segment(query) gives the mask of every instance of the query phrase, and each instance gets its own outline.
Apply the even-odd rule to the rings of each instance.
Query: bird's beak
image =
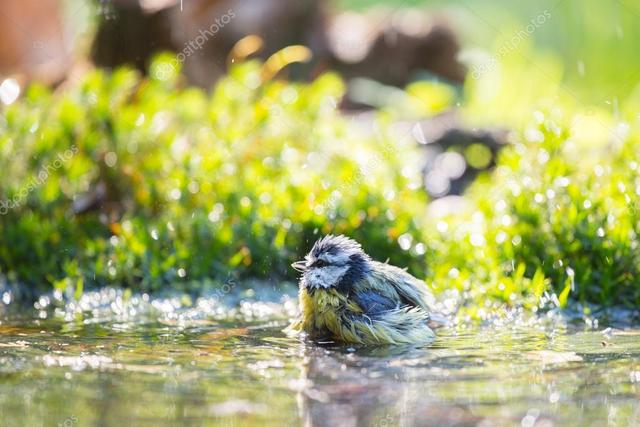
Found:
[[[300,272],[305,272],[307,268],[306,263],[306,261],[297,261],[290,265],[297,271]]]

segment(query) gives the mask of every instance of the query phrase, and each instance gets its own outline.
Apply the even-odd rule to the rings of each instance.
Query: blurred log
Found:
[[[98,65],[111,67],[126,63],[134,64],[144,71],[152,54],[163,49],[175,51],[183,64],[185,74],[190,82],[207,88],[226,72],[226,58],[235,44],[248,34],[256,34],[264,40],[264,47],[257,56],[264,59],[282,48],[295,44],[307,45],[315,55],[309,64],[297,64],[287,70],[292,78],[310,79],[325,70],[336,69],[346,77],[366,77],[391,85],[402,87],[425,71],[456,83],[464,81],[465,69],[456,59],[459,48],[456,36],[442,18],[433,19],[419,12],[399,12],[375,16],[347,13],[330,16],[326,4],[319,0],[189,0],[180,5],[177,0],[113,0],[115,19],[104,19],[98,31],[94,45],[93,58]],[[348,57],[350,52],[364,52],[357,60]],[[360,39],[352,37],[355,32],[362,32]],[[418,22],[423,28],[418,28],[410,22]]]
[[[387,85],[403,87],[425,71],[454,83],[463,83],[467,69],[457,61],[459,46],[456,35],[443,18],[434,18],[418,11],[398,11],[390,15],[373,13],[369,16],[348,12],[336,16],[329,28],[330,47],[333,55],[331,65],[346,78],[365,77]]]
[[[113,0],[98,0],[98,11],[101,21],[93,42],[91,55],[94,63],[99,66],[110,68],[125,64],[134,66],[142,71],[146,70],[150,56],[154,52],[173,49],[170,34],[171,29],[167,12],[172,7],[176,7],[176,0],[163,1]]]
[[[237,41],[250,34],[258,34],[264,41],[264,46],[258,56],[264,59],[285,46],[300,44],[310,47],[318,58],[326,57],[326,43],[322,26],[323,15],[321,2],[314,0],[188,0],[181,5],[177,0],[117,0],[112,3],[114,19],[102,19],[93,46],[93,59],[99,66],[112,67],[127,63],[145,70],[153,53],[163,50],[171,50],[177,53],[183,64],[185,74],[191,83],[207,88],[225,73],[227,56]],[[294,66],[294,72],[298,78],[310,75],[314,64]]]
[[[256,56],[263,60],[284,47],[299,44],[308,46],[315,56],[309,64],[298,64],[287,68],[291,78],[308,78],[321,59],[327,57],[327,45],[323,26],[325,12],[321,2],[316,0],[199,0],[185,4],[183,13],[172,13],[172,30],[173,40],[178,52],[185,53],[184,71],[190,81],[204,87],[208,87],[226,71],[226,59],[233,46],[241,39],[254,33],[263,39],[263,47]],[[197,50],[193,51],[189,47],[190,42],[197,41],[199,37],[206,39],[202,45],[196,43]]]

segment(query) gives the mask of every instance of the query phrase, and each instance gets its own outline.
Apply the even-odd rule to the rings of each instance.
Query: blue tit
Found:
[[[328,235],[316,242],[304,260],[291,265],[302,274],[299,284],[299,295],[300,317],[289,326],[288,331],[303,332],[315,340],[330,340],[338,342],[369,345],[384,344],[404,344],[427,343],[433,341],[434,333],[428,326],[433,298],[425,284],[400,268],[372,260],[362,249],[359,243],[342,235],[336,236]]]

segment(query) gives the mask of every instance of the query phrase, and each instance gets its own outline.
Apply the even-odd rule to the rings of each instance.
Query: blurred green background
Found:
[[[383,2],[372,0],[342,0],[337,3],[340,7],[362,11],[372,7],[399,8],[428,8],[443,14],[453,21],[465,50],[494,53],[533,20],[547,10],[551,17],[543,24],[538,26],[526,39],[521,41],[518,50],[522,61],[535,68],[538,59],[529,50],[529,45],[540,54],[550,55],[561,64],[565,89],[581,102],[612,106],[618,100],[627,96],[633,90],[640,74],[640,58],[637,53],[640,46],[640,2],[636,0],[596,0],[588,2],[572,0],[511,1],[507,0],[475,1],[448,1],[392,0]]]

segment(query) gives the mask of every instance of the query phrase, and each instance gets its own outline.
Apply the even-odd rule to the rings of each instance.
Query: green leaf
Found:
[[[573,276],[572,278],[571,276],[566,279],[565,284],[563,289],[559,295],[558,298],[560,305],[561,308],[564,308],[566,306],[573,282]]]

